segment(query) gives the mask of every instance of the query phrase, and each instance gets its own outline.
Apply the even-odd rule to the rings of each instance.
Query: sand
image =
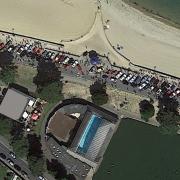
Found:
[[[110,41],[112,45],[117,46],[117,44],[124,47],[120,52],[129,58],[133,63],[148,67],[154,69],[167,73],[180,77],[180,30],[167,25],[148,16],[124,3],[120,0],[115,0],[117,1],[112,1],[108,4],[102,1],[102,13],[105,22],[108,18],[110,27],[106,32],[107,37]],[[118,61],[115,63],[120,64]]]
[[[94,21],[95,15],[96,10],[97,12],[97,7],[95,1],[89,0],[29,0],[1,0],[0,11],[0,29],[6,31],[13,32],[29,36],[36,37],[47,40],[52,41],[59,43],[62,40],[67,40],[79,38],[82,35],[87,33],[91,27]]]
[[[132,61],[130,62],[143,66],[170,74],[175,76],[180,77],[180,30],[174,28],[154,19],[131,7],[120,0],[111,0],[108,5],[106,0],[101,0],[101,10],[97,12],[97,0],[39,0],[38,2],[35,0],[7,0],[1,2],[0,11],[1,14],[0,19],[0,29],[13,32],[12,28],[14,28],[14,32],[64,44],[65,46],[64,51],[70,51],[76,54],[80,54],[87,50],[93,49],[102,54],[108,55],[111,62],[124,67],[129,67],[129,62],[126,60],[115,51],[112,46],[116,47],[118,44],[124,48],[119,51]],[[110,29],[104,30],[103,26],[107,19],[111,21],[109,23]]]

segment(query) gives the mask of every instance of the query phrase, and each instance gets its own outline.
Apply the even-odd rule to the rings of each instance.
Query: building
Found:
[[[16,120],[18,121],[23,118],[25,119],[29,116],[29,112],[30,112],[32,108],[35,103],[36,100],[34,98],[27,95],[13,88],[9,88],[11,89],[8,89],[0,105],[0,113],[14,120]]]
[[[49,132],[55,139],[59,141],[61,146],[62,142],[69,142],[66,148],[66,153],[76,159],[86,164],[82,165],[84,166],[89,165],[95,172],[100,164],[103,158],[103,156],[113,135],[118,123],[118,116],[115,114],[103,108],[97,106],[92,103],[82,99],[75,98],[70,100],[64,100],[60,106],[60,108],[55,108],[56,110],[52,116],[51,116],[47,125],[46,132],[48,136]],[[66,161],[59,157],[60,161],[65,165],[65,167],[69,168],[71,173],[73,170],[73,165],[64,163],[68,161]],[[79,114],[79,116],[75,118],[71,117],[76,114]],[[63,144],[63,148],[65,148],[65,144]],[[77,172],[74,173],[77,175]]]

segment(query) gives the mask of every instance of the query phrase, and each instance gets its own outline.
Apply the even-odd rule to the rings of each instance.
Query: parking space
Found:
[[[5,51],[9,53],[13,54],[15,63],[19,63],[32,66],[37,67],[39,61],[49,61],[55,64],[59,69],[62,73],[77,77],[81,76],[82,78],[87,79],[94,81],[99,79],[120,90],[126,91],[153,98],[157,98],[165,94],[171,98],[179,98],[180,94],[180,85],[178,80],[173,82],[169,82],[158,75],[153,75],[143,72],[134,72],[129,69],[127,69],[120,67],[115,67],[111,65],[106,57],[99,56],[98,63],[94,64],[95,60],[90,58],[90,53],[87,52],[80,56],[74,55],[66,52],[60,51],[56,51],[48,49],[44,49],[40,44],[36,44],[36,45],[28,43],[13,45],[11,40],[5,43],[1,42],[0,45],[0,51]]]

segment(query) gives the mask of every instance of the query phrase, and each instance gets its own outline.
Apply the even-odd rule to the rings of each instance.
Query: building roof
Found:
[[[51,133],[54,136],[59,140],[65,142],[67,142],[69,139],[71,131],[73,130],[76,124],[76,119],[74,119],[58,111],[54,114],[54,115],[50,120],[48,124],[47,131],[47,133]]]
[[[0,105],[0,113],[10,118],[15,120],[19,120],[21,117],[28,103],[31,98],[31,97],[28,96],[12,88],[10,89],[8,89],[2,102]]]

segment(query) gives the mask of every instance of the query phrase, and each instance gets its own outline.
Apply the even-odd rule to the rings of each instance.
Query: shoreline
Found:
[[[133,1],[133,2],[129,0],[122,0],[123,2],[136,9],[140,11],[146,15],[166,24],[167,25],[175,28],[179,30],[180,28],[180,23],[178,23],[174,21],[167,17],[163,16],[159,13],[154,11],[151,9],[146,8],[137,3],[138,2]]]

